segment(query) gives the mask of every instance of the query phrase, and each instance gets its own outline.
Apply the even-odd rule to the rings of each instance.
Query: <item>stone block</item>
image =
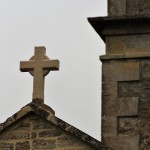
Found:
[[[4,143],[0,141],[0,150],[14,150],[14,144],[12,143]]]
[[[150,101],[148,102],[140,102],[139,109],[139,117],[144,118],[142,119],[147,118],[147,120],[150,116]]]
[[[127,81],[123,82],[125,81],[121,82],[118,82],[118,97],[124,97],[122,98],[129,97],[139,97],[141,88],[139,82],[140,81],[131,81],[125,82]]]
[[[14,130],[23,131],[29,131],[30,129],[30,123],[28,119],[27,119],[25,120],[24,120],[20,122],[17,123],[19,124],[15,124],[12,128],[11,130],[14,131],[12,130],[16,131]]]
[[[94,148],[85,146],[86,147],[82,147],[81,150],[96,150]],[[79,148],[79,150],[80,150],[80,149]]]
[[[144,59],[146,60],[141,60],[140,66],[141,72],[141,79],[144,80],[150,80],[150,60],[148,59]]]
[[[103,101],[102,102],[102,111],[103,109],[102,114],[104,116],[106,115],[110,117],[116,116],[117,113],[119,108],[118,106],[119,106],[117,101],[116,100],[117,98],[112,96],[112,95],[108,96],[102,96]]]
[[[142,135],[140,137],[140,150],[149,150],[150,148],[150,135],[146,134]]]
[[[39,135],[38,133],[39,137],[56,137],[61,135],[64,133],[62,131],[56,128],[56,129],[51,130],[47,130],[39,132]]]
[[[149,102],[150,92],[150,81],[141,81],[141,87],[140,100],[141,102],[145,102],[148,103]]]
[[[33,130],[37,130],[46,129],[52,129],[55,127],[53,125],[49,123],[44,120],[40,119],[37,120],[39,121],[34,121],[33,124]]]
[[[57,144],[57,146],[61,148],[72,147],[72,148],[77,147],[84,146],[81,142],[81,141],[76,140],[78,139],[73,138],[70,136],[61,136],[63,137],[58,137]]]
[[[137,97],[120,98],[117,99],[116,97],[108,96],[103,96],[102,99],[103,97],[102,108],[103,110],[102,115],[106,115],[110,117],[117,116],[128,116],[132,115],[133,116],[138,115],[139,103],[139,98]]]
[[[139,0],[127,0],[126,3],[126,15],[133,16],[134,15],[138,15],[139,13],[139,5],[138,7]]]
[[[117,97],[117,82],[112,82],[106,83],[108,82],[103,82],[102,85],[102,95],[105,96],[110,96]]]
[[[119,116],[136,116],[138,115],[138,111],[139,107],[138,108],[139,104],[139,97],[129,97],[127,98],[118,98],[117,103],[117,105],[116,105],[118,109],[117,108],[117,113],[115,113]]]
[[[105,39],[106,45],[106,49],[108,52],[105,53],[109,54],[113,53],[115,54],[119,54],[123,52],[126,52],[126,49],[124,47],[127,45],[124,45],[127,39],[129,38],[131,41],[133,36],[133,43],[134,41],[136,36],[137,40],[144,38],[149,37],[149,35],[148,35],[150,32],[149,21],[143,23],[139,22],[140,23],[132,22],[128,22],[127,24],[122,22],[115,23],[110,25],[106,25],[102,32],[105,36],[106,35]],[[146,47],[148,44],[146,39],[146,41]],[[113,45],[111,44],[112,42],[113,44]],[[135,47],[137,47],[136,44]],[[116,47],[116,51],[115,49]],[[138,48],[137,50],[139,50]],[[108,51],[109,49],[110,51]],[[138,38],[139,36],[139,39]],[[111,47],[112,46],[114,47]]]
[[[17,142],[16,146],[16,150],[29,150],[30,148],[30,144],[27,140],[26,142]]]
[[[108,0],[108,12],[109,16],[124,16],[126,13],[126,0],[118,0],[120,1],[112,0]]]
[[[104,139],[104,136],[102,142],[105,143],[107,143],[108,146],[115,150],[139,150],[139,136],[120,136],[116,137],[113,136],[109,137],[105,137]]]
[[[114,55],[119,55],[120,53],[120,55],[124,53],[124,48],[123,50],[124,46],[124,42],[122,36],[112,36],[110,37],[106,37],[106,54],[109,55],[113,54]],[[109,33],[106,34],[112,33],[112,30],[109,30]]]
[[[138,124],[140,133],[144,134],[148,134],[150,130],[150,124],[149,126],[150,120],[149,118],[139,118],[138,120]]]
[[[149,34],[140,34],[142,35],[137,35],[123,36],[122,39],[123,37],[125,44],[124,42],[124,47],[126,51],[126,53],[132,53],[130,54],[139,53],[149,53],[150,43],[149,44],[150,36]],[[131,28],[130,30],[132,30]]]
[[[9,133],[1,134],[0,136],[0,140],[14,140],[25,139],[23,140],[27,139],[30,139],[30,134],[26,132],[7,132]]]
[[[33,150],[40,149],[54,149],[56,146],[56,140],[51,140],[39,139],[35,139],[37,140],[33,140],[32,144]]]
[[[116,33],[117,31],[118,33],[118,35],[121,34],[122,33],[119,33],[118,29],[116,29],[115,33],[116,34],[115,36],[110,36],[106,38],[106,54],[109,55],[129,55],[129,54],[134,56],[135,53],[135,55],[139,54],[143,55],[145,53],[146,56],[146,53],[149,53],[150,45],[149,40],[150,42],[150,34],[143,34],[149,30],[149,27],[146,26],[145,28],[143,27],[139,28],[132,25],[133,27],[128,29],[128,27],[122,31],[120,31],[120,32],[124,32],[124,34],[133,34],[129,36],[123,35],[121,36],[116,36],[117,34]],[[139,30],[139,31],[144,33],[136,35],[137,30]],[[111,30],[110,31],[109,30],[110,34],[115,31]],[[127,31],[124,31],[125,30]]]
[[[108,61],[104,63],[103,62],[102,71],[102,75],[103,81],[104,83],[108,83],[118,81],[130,81],[139,80],[139,62],[137,61],[131,61],[133,60],[127,61],[121,61],[118,60],[114,61]]]
[[[31,135],[31,139],[36,139],[37,137],[37,133],[36,132],[32,132]]]
[[[132,117],[134,116],[128,117],[128,116],[126,117],[118,117],[118,135],[127,135],[134,136],[139,134],[138,118],[139,117]]]
[[[138,15],[141,16],[139,15],[146,16],[150,15],[150,4],[149,0],[127,0],[127,5],[126,3],[127,11],[127,15],[132,16],[136,16]]]
[[[114,0],[108,0],[108,10],[109,16],[139,16],[143,15],[141,16],[146,16],[150,15],[150,5],[149,0],[118,0],[120,1]]]
[[[109,136],[117,136],[117,118],[115,117],[102,116],[102,135]]]

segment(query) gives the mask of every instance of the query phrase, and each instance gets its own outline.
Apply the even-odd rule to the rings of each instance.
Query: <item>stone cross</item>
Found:
[[[29,61],[21,61],[20,64],[20,70],[23,72],[29,72],[33,77],[33,100],[39,99],[40,101],[41,99],[43,103],[44,101],[44,77],[52,70],[59,70],[59,60],[50,60],[46,55],[46,48],[44,47],[35,47],[35,52],[34,56],[31,57]]]

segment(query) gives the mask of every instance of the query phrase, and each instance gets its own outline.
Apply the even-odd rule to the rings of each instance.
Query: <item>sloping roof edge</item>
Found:
[[[48,121],[49,121],[58,127],[64,130],[70,134],[85,142],[96,149],[101,150],[111,150],[113,149],[109,148],[103,144],[99,141],[95,139],[83,132],[69,124],[64,121],[60,119],[55,116],[55,112],[48,106],[44,104],[40,103],[36,103],[32,102],[22,108],[16,113],[10,117],[3,123],[0,124],[0,133],[9,126],[11,125],[23,117],[32,112],[33,112],[42,118],[47,120]]]

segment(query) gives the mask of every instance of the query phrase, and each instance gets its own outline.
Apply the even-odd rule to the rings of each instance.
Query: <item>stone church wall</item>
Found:
[[[3,131],[0,135],[0,150],[44,150],[52,150],[50,149],[57,150],[93,150],[95,149],[89,146],[89,145],[78,139],[72,136],[67,134],[66,132],[61,129],[60,129],[51,123],[41,118],[34,114],[30,114],[18,121],[14,124],[12,126],[8,127],[6,131]]]

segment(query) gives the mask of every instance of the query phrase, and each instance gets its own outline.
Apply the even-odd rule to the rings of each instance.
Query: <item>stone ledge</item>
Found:
[[[135,25],[139,24],[143,29],[142,25],[144,24],[145,25],[146,23],[148,27],[150,23],[150,16],[146,16],[140,15],[142,16],[119,16],[109,17],[111,16],[105,17],[94,17],[88,18],[89,23],[90,23],[95,30],[103,40],[105,43],[105,37],[108,35],[119,35],[142,34],[146,34],[150,33],[150,31],[136,30],[135,32],[134,30],[129,32],[129,30],[125,30],[123,29],[128,28],[127,26],[128,24],[130,29],[131,27],[129,26],[134,25]],[[107,32],[108,29],[108,31],[113,28],[115,29],[115,31],[114,33],[112,29],[111,32]],[[117,33],[116,31],[117,28]],[[120,31],[118,30],[121,29]]]
[[[150,58],[150,53],[138,53],[140,54],[135,53],[137,54],[133,54],[121,55],[103,55],[98,58],[102,61],[105,60],[109,60],[122,59],[133,59],[138,58],[139,59],[146,58]]]

